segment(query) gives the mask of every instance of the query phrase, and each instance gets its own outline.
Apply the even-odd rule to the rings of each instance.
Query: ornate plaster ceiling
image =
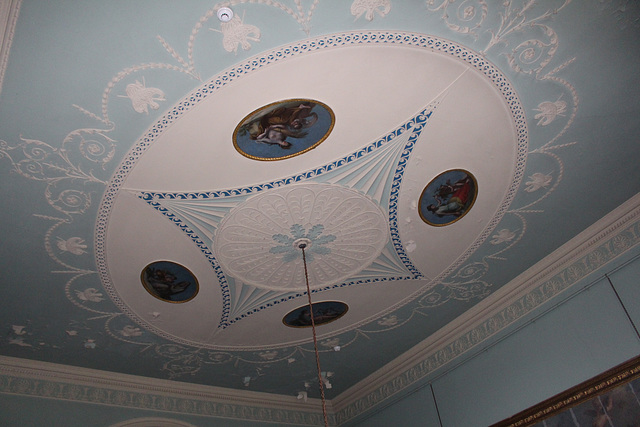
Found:
[[[214,16],[221,3],[176,5],[169,2],[137,2],[122,9],[102,2],[62,3],[21,3],[7,58],[0,101],[0,161],[3,199],[5,288],[11,304],[0,317],[10,333],[0,346],[4,355],[245,390],[295,395],[315,373],[310,330],[285,326],[283,316],[306,303],[302,257],[293,243],[301,239],[308,243],[310,284],[314,301],[339,301],[349,306],[345,315],[318,328],[323,368],[331,374],[332,399],[418,344],[432,341],[445,329],[548,254],[639,191],[637,124],[624,118],[637,111],[638,76],[627,72],[638,60],[628,54],[638,41],[637,9],[618,9],[615,1],[449,2],[233,2],[235,18],[224,24]],[[142,285],[145,267],[158,260],[182,264],[197,279],[197,294],[184,302],[168,302]],[[265,123],[271,111],[262,107],[289,99],[301,104],[302,125],[287,121]],[[243,154],[234,141],[241,123],[255,111],[263,128],[246,142],[265,156]],[[329,127],[316,138],[316,114],[324,106]],[[446,171],[460,171],[468,180],[448,183],[436,179]],[[438,204],[432,213],[422,199],[429,195]],[[440,367],[458,353],[441,357]],[[290,148],[277,145],[286,135]]]
[[[505,77],[484,60],[476,72],[477,55],[443,40],[409,34],[384,32],[368,34],[372,41],[344,42],[360,35],[347,33],[287,47],[289,57],[264,67],[250,67],[269,56],[286,56],[281,49],[250,59],[211,81],[230,79],[220,90],[208,82],[186,98],[201,100],[183,108],[175,117],[163,117],[136,145],[108,185],[96,231],[102,281],[114,299],[139,324],[185,343],[219,349],[287,347],[310,340],[307,330],[293,331],[278,323],[284,314],[304,302],[305,279],[301,253],[291,244],[317,227],[317,236],[308,238],[310,285],[320,299],[337,298],[351,306],[348,316],[322,330],[322,338],[329,338],[381,317],[431,289],[434,279],[466,260],[468,246],[481,244],[503,214],[521,177],[527,141],[521,107]],[[322,99],[333,110],[336,122],[329,136],[317,148],[285,160],[257,161],[238,154],[230,141],[237,123],[256,107],[286,98]],[[473,172],[481,187],[471,213],[451,227],[431,227],[422,221],[416,205],[426,184],[443,171],[459,168]],[[199,277],[201,292],[190,304],[170,306],[153,298],[132,279],[151,261],[164,259],[180,262]],[[411,78],[402,81],[386,78],[397,67],[411,69]],[[332,83],[323,88],[308,85],[330,72]],[[381,96],[384,102],[379,111],[362,108]],[[236,102],[246,93],[260,93],[256,102]],[[443,252],[439,247],[454,234],[458,236]],[[255,326],[275,324],[269,334]],[[277,236],[290,236],[281,250]],[[313,44],[325,46],[309,52],[303,47]],[[499,165],[485,161],[488,150]],[[150,218],[149,204],[159,213]],[[173,320],[162,323],[159,313]],[[370,66],[379,71],[375,74],[365,72]],[[233,79],[228,75],[247,69]],[[461,123],[452,129],[451,120]]]

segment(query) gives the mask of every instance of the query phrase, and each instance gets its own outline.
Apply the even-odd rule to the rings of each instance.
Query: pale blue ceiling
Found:
[[[295,395],[305,381],[315,378],[311,344],[277,350],[273,357],[268,350],[237,352],[212,351],[175,343],[144,330],[141,335],[120,333],[133,324],[108,298],[96,270],[93,239],[100,201],[108,182],[131,147],[178,101],[232,65],[279,46],[334,33],[382,30],[421,33],[457,42],[470,50],[480,52],[507,76],[519,97],[527,119],[529,143],[522,183],[506,214],[488,238],[465,263],[483,268],[476,278],[480,288],[467,281],[473,294],[448,293],[451,288],[437,286],[444,299],[432,306],[415,300],[392,313],[398,319],[410,319],[404,327],[391,328],[393,321],[370,324],[339,335],[342,351],[322,353],[323,370],[336,372],[330,399],[432,334],[638,192],[640,76],[638,72],[640,44],[640,11],[636,3],[621,0],[557,1],[467,1],[469,21],[455,20],[457,3],[389,0],[390,12],[374,12],[372,21],[351,14],[351,1],[281,1],[296,15],[299,2],[304,20],[259,0],[256,4],[238,2],[232,9],[248,24],[260,29],[259,41],[248,39],[247,50],[225,51],[216,19],[203,20],[214,2],[132,1],[82,1],[23,1],[0,94],[0,181],[2,236],[1,246],[3,303],[0,318],[6,332],[0,343],[0,354],[133,374],[244,389],[243,379],[251,376],[251,390]],[[162,88],[163,97],[156,110],[148,103],[148,112],[137,113],[126,95],[126,85],[144,81],[147,87]],[[100,130],[92,136],[107,148],[102,154],[80,146],[78,139],[91,133]],[[63,206],[54,198],[82,194],[89,198],[80,202],[86,209]],[[98,310],[89,312],[91,293],[80,296],[75,292],[92,288],[102,296]],[[534,47],[534,61],[529,65],[508,58]],[[542,188],[530,183],[533,175],[552,177]],[[192,31],[201,18],[204,23],[189,50]],[[491,34],[500,34],[501,40],[492,46]],[[514,12],[525,4],[530,6],[520,16]],[[514,25],[501,27],[501,17]],[[20,144],[34,150],[25,154]],[[32,164],[18,163],[30,156]],[[401,82],[403,73],[399,68],[396,78]]]

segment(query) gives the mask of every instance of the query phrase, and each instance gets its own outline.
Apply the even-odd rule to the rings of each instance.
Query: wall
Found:
[[[458,427],[489,426],[640,354],[640,338],[635,325],[640,326],[640,257],[636,249],[625,257],[627,262],[616,268],[612,266],[584,279],[573,287],[563,302],[552,301],[512,328],[511,333],[447,372],[431,379],[430,383],[399,401],[377,409],[366,418],[347,425],[354,426],[381,426],[385,425]]]

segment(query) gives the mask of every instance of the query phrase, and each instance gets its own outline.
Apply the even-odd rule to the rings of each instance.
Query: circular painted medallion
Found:
[[[316,147],[328,137],[332,130],[335,122],[334,112],[326,105],[318,101],[307,99],[290,99],[272,103],[255,110],[244,118],[236,127],[233,136],[233,142],[236,150],[246,157],[257,160],[280,160],[296,156],[306,152]]]
[[[362,270],[378,257],[388,239],[388,226],[385,214],[377,204],[357,191],[335,185],[323,184],[308,184],[277,188],[254,196],[231,211],[221,223],[214,238],[214,253],[225,273],[256,287],[274,290],[306,290],[304,268],[300,243],[306,243],[305,253],[308,267],[310,287],[314,289],[337,284]]]
[[[199,290],[199,285],[195,276],[185,267],[179,264],[169,261],[155,261],[146,266],[141,273],[141,280],[144,287],[152,296],[166,302],[179,303],[187,302],[195,297]]]
[[[336,301],[325,301],[323,302],[312,303],[313,319],[315,326],[326,324],[334,321],[345,315],[348,310],[348,305],[342,302]],[[298,328],[312,327],[309,305],[307,304],[291,311],[285,315],[282,321],[286,326]]]
[[[477,195],[477,182],[474,176],[470,173],[464,170],[455,169],[447,171],[442,173],[433,179],[425,188],[420,196],[419,205],[419,213],[421,218],[428,224],[435,226],[443,226],[451,224],[457,221],[467,214],[473,205]]]

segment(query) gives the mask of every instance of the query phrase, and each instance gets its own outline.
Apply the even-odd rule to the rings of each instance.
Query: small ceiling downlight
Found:
[[[234,14],[232,10],[230,8],[226,7],[220,7],[222,8],[218,9],[217,14],[218,19],[222,22],[228,22],[232,19]]]

